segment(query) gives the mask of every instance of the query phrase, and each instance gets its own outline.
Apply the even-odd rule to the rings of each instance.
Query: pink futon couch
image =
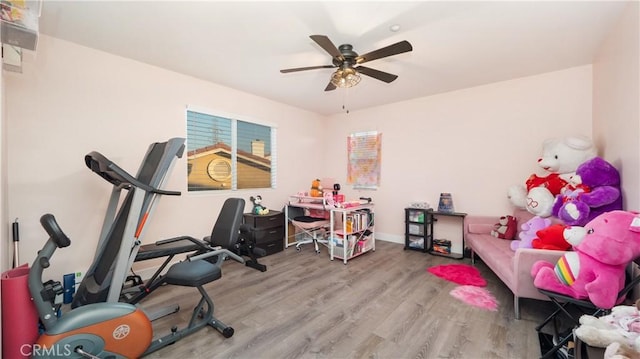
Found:
[[[475,255],[480,258],[514,294],[515,319],[520,319],[519,298],[526,298],[545,300],[549,300],[547,296],[542,295],[533,284],[533,280],[531,276],[531,267],[537,260],[543,260],[554,263],[566,252],[562,251],[525,248],[520,248],[514,251],[510,247],[511,241],[493,237],[490,233],[494,226],[498,222],[499,216],[479,216],[469,215],[465,217],[464,227],[465,245],[470,248],[472,264],[475,264]],[[517,209],[512,214],[517,220],[518,234],[521,225],[534,216],[525,210]]]

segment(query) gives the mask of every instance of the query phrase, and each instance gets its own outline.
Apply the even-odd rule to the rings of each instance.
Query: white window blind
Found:
[[[276,128],[248,121],[214,115],[198,111],[187,110],[188,187],[188,191],[233,190],[244,189],[275,188],[276,168],[275,146]]]

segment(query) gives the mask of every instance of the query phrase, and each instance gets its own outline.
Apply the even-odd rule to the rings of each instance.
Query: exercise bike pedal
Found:
[[[142,280],[141,276],[137,275],[129,275],[128,277],[127,275],[125,282],[131,281],[132,282],[131,286],[139,286],[145,283]]]
[[[94,359],[101,359],[97,356],[95,356],[92,354],[83,350],[82,346],[77,346],[74,351],[81,356],[85,358]],[[112,358],[111,356],[110,358]]]

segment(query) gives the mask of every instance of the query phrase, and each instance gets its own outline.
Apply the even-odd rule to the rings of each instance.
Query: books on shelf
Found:
[[[346,217],[345,230],[346,233],[352,233],[359,232],[365,230],[371,226],[373,226],[373,214],[369,211],[363,210],[361,211],[356,211],[347,215]]]
[[[331,225],[329,246],[330,248],[331,260],[338,257],[345,264],[352,258],[356,257],[375,249],[374,222],[374,213],[372,205],[364,204],[352,209],[341,208],[330,211],[332,220]]]
[[[451,254],[451,242],[450,240],[442,239],[434,239],[433,242],[433,251],[438,253],[447,254]]]

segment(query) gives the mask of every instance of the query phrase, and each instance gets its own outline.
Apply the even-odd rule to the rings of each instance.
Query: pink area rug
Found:
[[[450,294],[455,298],[469,305],[477,307],[485,310],[494,311],[498,311],[498,303],[491,293],[484,288],[468,285],[463,285],[457,287],[450,291]]]
[[[441,278],[462,285],[468,285],[482,287],[486,286],[487,284],[486,280],[481,275],[478,269],[473,266],[465,264],[450,264],[448,265],[439,265],[428,268],[427,271]]]

